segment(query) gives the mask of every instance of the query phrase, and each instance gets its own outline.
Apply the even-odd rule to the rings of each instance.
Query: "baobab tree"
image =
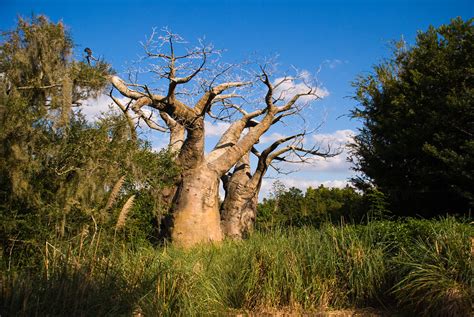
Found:
[[[170,130],[170,146],[175,152],[175,161],[181,171],[171,205],[173,220],[171,235],[173,243],[186,247],[205,242],[218,241],[223,239],[219,209],[219,183],[221,178],[258,143],[262,135],[285,117],[298,114],[302,109],[305,97],[309,97],[313,100],[320,98],[318,89],[303,80],[304,89],[289,96],[288,91],[281,91],[281,87],[301,79],[294,76],[285,76],[273,81],[267,65],[260,67],[249,80],[242,80],[242,76],[231,77],[235,74],[231,66],[227,65],[222,66],[209,59],[217,53],[212,47],[204,45],[178,53],[177,46],[183,40],[177,35],[166,30],[165,35],[156,39],[155,31],[144,46],[147,57],[159,61],[149,69],[158,79],[165,82],[165,90],[152,89],[148,85],[128,82],[116,75],[108,76],[110,83],[121,95],[131,99],[127,106],[121,104],[121,109],[126,112],[130,109],[149,126],[158,131]],[[205,117],[224,118],[223,112],[231,114],[226,117],[234,120],[217,144],[209,153],[205,154]],[[250,102],[240,92],[246,90],[263,91],[260,101]],[[164,124],[157,123],[144,111],[145,107],[158,112]],[[185,88],[197,82],[199,94],[194,90]],[[243,109],[251,106],[249,112]],[[121,103],[115,98],[116,104]]]

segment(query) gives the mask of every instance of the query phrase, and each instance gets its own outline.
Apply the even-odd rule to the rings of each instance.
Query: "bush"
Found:
[[[398,282],[393,288],[393,292],[396,296],[401,306],[407,307],[421,315],[428,316],[468,316],[472,309],[472,300],[474,296],[473,283],[473,256],[472,252],[473,242],[473,229],[463,226],[449,218],[438,222],[424,223],[427,233],[418,237],[410,244],[401,247],[401,252],[394,261],[394,268],[397,272]]]

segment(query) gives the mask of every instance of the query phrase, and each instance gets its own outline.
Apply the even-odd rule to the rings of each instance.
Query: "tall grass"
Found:
[[[136,245],[132,246],[117,242],[113,245],[104,237],[83,242],[82,251],[72,243],[48,247],[49,252],[43,252],[36,267],[28,268],[13,266],[1,274],[1,315],[33,316],[38,315],[130,315],[140,312],[147,316],[222,314],[234,311],[264,311],[268,309],[285,309],[308,312],[343,308],[392,306],[395,310],[405,309],[408,313],[431,315],[467,315],[471,313],[472,282],[473,274],[469,240],[474,231],[469,226],[450,219],[440,221],[410,221],[403,223],[375,222],[365,226],[343,226],[325,225],[320,228],[280,229],[264,233],[255,232],[248,240],[239,242],[225,241],[222,245],[199,247],[186,251],[167,246],[158,248]]]
[[[473,235],[472,228],[457,225],[452,219],[446,219],[438,223],[427,225],[428,233],[422,236],[418,236],[412,243],[401,247],[401,252],[394,261],[394,266],[398,271],[398,283],[394,284],[393,291],[402,306],[408,307],[421,316],[466,316],[472,313],[474,290],[474,255],[471,251]]]

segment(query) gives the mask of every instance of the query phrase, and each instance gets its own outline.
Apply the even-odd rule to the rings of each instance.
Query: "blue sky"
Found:
[[[403,37],[409,44],[413,43],[418,30],[426,30],[429,25],[437,26],[447,23],[457,15],[465,19],[474,16],[474,5],[472,1],[407,1],[197,1],[58,1],[0,0],[0,30],[13,29],[18,15],[45,14],[54,21],[62,20],[67,26],[77,46],[76,54],[80,57],[84,47],[92,47],[95,53],[110,62],[117,71],[123,71],[127,63],[143,53],[140,43],[151,31],[152,27],[167,27],[191,41],[204,36],[218,48],[226,50],[222,59],[229,61],[240,61],[252,54],[263,56],[279,55],[278,62],[285,67],[295,66],[314,73],[321,66],[318,79],[329,92],[328,96],[314,105],[319,116],[324,113],[325,123],[319,132],[318,140],[325,137],[342,140],[346,139],[348,130],[356,131],[359,123],[349,120],[346,115],[355,104],[350,98],[354,91],[350,84],[356,76],[370,72],[372,66],[390,55],[390,43]],[[312,165],[301,167],[299,172],[282,177],[281,181],[288,186],[304,187],[321,183],[329,185],[342,185],[351,174],[343,156],[327,162],[316,162]],[[151,139],[158,144],[161,136],[153,135]],[[216,125],[208,129],[217,133],[220,127]],[[271,179],[265,183],[264,190],[268,190]],[[284,129],[272,132],[284,134]]]

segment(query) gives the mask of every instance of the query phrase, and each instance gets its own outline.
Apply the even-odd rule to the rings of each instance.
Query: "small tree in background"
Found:
[[[287,189],[284,187],[278,189],[279,182],[275,182],[274,189],[270,197],[263,200],[258,207],[257,219],[258,227],[262,229],[267,229],[273,227],[282,227],[319,226],[324,223],[360,223],[367,220],[370,215],[375,214],[376,217],[385,212],[379,208],[384,205],[367,195],[363,196],[353,188],[348,186],[341,188],[328,188],[321,185],[316,188],[309,187],[304,194],[300,189],[293,187]]]
[[[387,196],[391,209],[398,214],[409,215],[421,214],[427,216],[448,213],[468,213],[474,204],[474,97],[474,28],[471,19],[465,22],[458,18],[438,28],[431,27],[425,32],[418,34],[415,47],[408,47],[402,42],[398,44],[390,60],[374,67],[374,73],[359,78],[354,84],[359,105],[352,112],[353,117],[361,120],[363,125],[355,139],[352,152],[356,170],[362,173],[354,182],[358,187],[367,189],[373,185]]]

